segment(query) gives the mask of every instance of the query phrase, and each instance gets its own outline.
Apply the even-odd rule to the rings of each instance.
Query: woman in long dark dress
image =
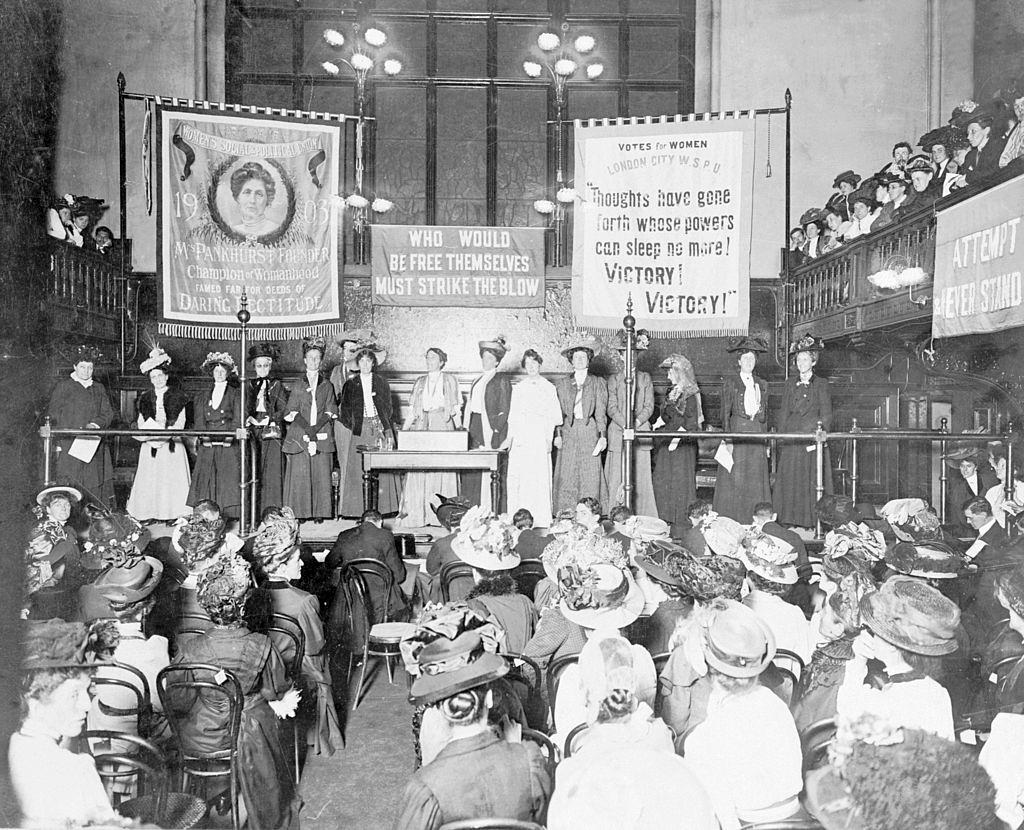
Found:
[[[767,386],[764,380],[753,375],[758,354],[768,351],[763,339],[755,337],[732,337],[727,351],[736,354],[739,368],[738,375],[724,377],[721,395],[721,409],[722,427],[725,432],[765,432],[767,422]],[[713,502],[714,511],[743,523],[749,523],[754,505],[763,501],[771,501],[768,466],[765,445],[761,440],[745,441],[732,441],[732,470],[719,463]]]
[[[287,458],[283,502],[292,508],[297,518],[325,519],[332,517],[332,501],[331,478],[334,445],[333,422],[338,415],[337,403],[332,384],[319,372],[327,342],[319,335],[302,341],[305,375],[293,384],[289,393],[284,419],[288,424],[284,448]]]
[[[281,656],[267,636],[249,631],[241,620],[252,583],[248,564],[238,556],[228,555],[198,578],[198,600],[215,625],[209,632],[181,640],[175,663],[204,663],[230,670],[238,680],[245,698],[238,739],[240,798],[248,815],[248,826],[260,829],[298,827],[298,819],[292,773],[279,739],[278,718],[294,713],[299,694],[290,690]],[[189,697],[179,692],[171,698],[171,713],[182,719],[179,737],[185,751],[203,754],[227,748],[228,734],[227,713],[222,696],[208,698],[201,692]]]
[[[274,361],[280,357],[280,349],[276,344],[263,342],[250,348],[248,356],[253,363],[256,376],[250,380],[247,398],[247,423],[255,440],[254,450],[258,455],[259,485],[258,506],[259,512],[270,506],[282,505],[285,462],[282,450],[283,423],[288,395],[286,388],[279,378],[271,376]]]
[[[210,437],[198,439],[196,464],[192,476],[187,505],[193,508],[199,501],[210,500],[219,505],[223,514],[235,517],[239,514],[240,501],[238,449],[232,437]],[[240,396],[237,384],[230,381],[236,370],[234,358],[226,352],[210,352],[203,363],[201,369],[211,371],[213,378],[212,388],[196,395],[194,401],[194,424],[196,430],[235,430],[241,426]]]
[[[797,374],[790,377],[785,383],[777,426],[779,432],[814,432],[820,420],[824,430],[830,430],[832,410],[828,381],[812,372],[825,343],[821,340],[808,335],[791,345],[790,353],[795,355]],[[815,524],[817,495],[816,452],[808,452],[809,441],[778,443],[778,461],[774,491],[774,506],[780,523],[810,528]],[[831,466],[826,447],[823,462],[823,492],[826,496],[832,492]]]
[[[393,413],[390,385],[376,370],[378,365],[377,349],[371,344],[361,348],[356,357],[359,373],[345,382],[339,407],[339,419],[353,434],[344,468],[347,472],[344,484],[346,502],[361,492],[361,463],[357,450],[360,445],[381,449],[394,448]],[[381,473],[379,479],[377,510],[384,515],[397,511],[400,503],[400,490],[397,474]],[[343,512],[348,515],[348,507]]]
[[[48,412],[53,428],[108,428],[114,420],[115,414],[105,387],[93,379],[94,364],[101,358],[99,352],[91,346],[81,346],[74,357],[74,369],[70,376],[58,381],[52,391]],[[83,492],[109,505],[114,496],[112,461],[106,442],[97,438],[98,446],[88,462],[69,455],[74,443],[74,438],[63,438],[56,441],[55,477],[58,481],[81,488]]]
[[[659,517],[679,530],[687,527],[687,508],[696,499],[696,463],[698,450],[696,441],[683,436],[682,440],[659,440],[656,445],[653,479]],[[662,405],[659,420],[662,424],[656,431],[667,433],[694,433],[699,431],[703,423],[701,397],[691,362],[684,355],[672,354],[659,365],[667,370],[667,378],[672,385]]]

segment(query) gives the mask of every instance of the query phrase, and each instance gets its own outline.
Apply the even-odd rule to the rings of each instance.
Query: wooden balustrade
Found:
[[[49,309],[51,326],[56,329],[82,336],[118,342],[120,337],[119,307],[120,287],[120,259],[118,255],[104,255],[86,250],[57,239],[47,239],[50,264],[46,301]]]

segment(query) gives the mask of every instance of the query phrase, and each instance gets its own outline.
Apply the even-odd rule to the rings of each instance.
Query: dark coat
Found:
[[[963,520],[963,509],[966,502],[977,497],[984,497],[988,490],[997,485],[999,481],[994,471],[986,461],[977,466],[977,473],[979,492],[975,493],[971,489],[966,480],[958,470],[951,470],[949,474],[949,516],[954,524],[960,524]]]
[[[1005,145],[1005,140],[996,136],[994,132],[990,132],[987,143],[982,147],[980,152],[975,148],[971,147],[966,156],[962,172],[965,176],[968,184],[975,185],[983,183],[985,179],[1000,171],[999,160]]]
[[[608,393],[605,379],[588,374],[584,382],[581,402],[582,416],[582,423],[586,424],[593,420],[599,435],[605,435],[608,421],[607,415]],[[572,375],[558,379],[556,386],[556,391],[563,414],[563,429],[575,425],[574,407],[576,392],[574,379]]]
[[[54,428],[85,428],[91,423],[100,428],[107,428],[112,424],[115,415],[107,390],[102,384],[95,382],[87,389],[71,378],[65,378],[57,383],[52,392],[48,412]],[[113,468],[106,442],[102,440],[91,461],[87,464],[69,456],[68,452],[74,439],[56,440],[56,481],[83,487],[91,494],[106,502],[113,497]]]
[[[164,395],[164,408],[168,425],[172,425],[189,402],[188,396],[176,389],[169,389]],[[146,419],[154,419],[156,415],[156,398],[155,391],[151,389],[143,392],[139,397],[137,403],[137,413]]]
[[[519,554],[521,560],[539,560],[543,551],[550,542],[554,541],[554,537],[550,536],[544,536],[537,531],[532,529],[524,529],[520,534],[514,550]]]
[[[255,418],[257,401],[261,385],[266,387],[266,414],[271,420],[280,426],[285,412],[289,394],[284,384],[280,379],[272,377],[250,379],[246,397],[247,416]]]
[[[405,565],[397,551],[394,535],[387,528],[379,528],[370,522],[364,522],[340,533],[324,563],[326,567],[332,570],[355,559],[364,558],[374,559],[385,564],[394,576],[394,585],[387,603],[389,619],[394,620],[407,609],[407,602],[400,587],[406,577]],[[371,604],[374,609],[384,609],[384,599],[379,582],[370,579],[367,583]],[[373,616],[376,621],[383,620],[383,613]]]
[[[509,415],[512,391],[511,381],[507,373],[497,372],[488,382],[484,390],[484,405],[489,425],[492,431],[491,442],[491,449],[497,449],[507,436]],[[472,400],[473,388],[481,379],[477,378],[471,386],[467,400],[467,408]]]
[[[204,499],[210,499],[216,502],[227,515],[237,515],[240,501],[238,451],[233,438],[217,438],[199,439],[196,464],[194,468],[187,503],[191,506]],[[218,408],[211,407],[212,387],[196,395],[193,401],[194,429],[233,430],[241,426],[240,397],[238,386],[228,383]]]
[[[317,444],[317,452],[331,452],[334,448],[334,442],[332,422],[338,416],[338,407],[333,388],[330,382],[322,376],[318,376],[315,391],[309,385],[304,374],[291,387],[285,408],[286,413],[297,412],[296,418],[289,425],[285,436],[284,451],[290,453],[306,451],[304,437]],[[317,407],[317,419],[315,423],[310,422],[314,394]]]
[[[355,374],[346,381],[343,387],[338,409],[339,421],[357,437],[362,433],[364,408],[363,401],[362,386],[359,375]],[[389,383],[375,371],[372,375],[372,392],[374,405],[385,432],[391,431],[393,419],[393,408]]]

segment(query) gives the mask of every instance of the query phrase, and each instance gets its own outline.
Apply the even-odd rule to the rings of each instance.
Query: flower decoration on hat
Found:
[[[240,617],[253,586],[249,563],[237,554],[225,554],[217,557],[212,565],[197,576],[197,598],[201,606],[214,616],[211,609],[234,608],[229,617]],[[222,616],[219,612],[216,617]]]
[[[58,619],[40,621],[26,621],[22,632],[23,657],[22,667],[25,671],[79,667],[84,668],[106,662],[104,656],[115,649],[120,639],[116,624],[111,620],[99,620],[89,625],[79,622],[68,622]]]
[[[278,509],[262,521],[256,533],[253,543],[253,556],[262,566],[268,574],[273,574],[290,559],[298,544],[299,538],[299,524],[291,507],[284,506]]]
[[[598,564],[610,564],[622,569],[628,565],[628,557],[618,542],[611,538],[590,533],[580,526],[574,525],[570,531],[559,537],[545,547],[541,555],[541,560],[548,576],[557,582],[559,573],[565,568],[574,568],[585,571]]]
[[[414,677],[420,675],[419,654],[426,645],[441,638],[453,640],[467,631],[476,632],[481,638],[484,650],[495,653],[504,640],[504,633],[487,614],[471,607],[464,602],[450,602],[442,604],[428,604],[424,609],[420,619],[400,641],[399,647],[407,672]]]
[[[877,562],[883,558],[886,546],[882,531],[872,530],[862,523],[855,525],[847,525],[837,530],[833,529],[826,534],[823,546],[823,558],[835,559],[850,555],[860,556],[870,562]]]
[[[140,523],[133,517],[123,512],[110,512],[94,518],[89,529],[89,539],[84,545],[84,551],[101,559],[104,564],[114,567],[130,568],[139,562],[142,556],[138,543],[144,532]]]
[[[790,344],[789,350],[790,354],[796,354],[800,352],[816,352],[824,350],[825,346],[823,339],[814,337],[813,335],[808,334]]]
[[[650,335],[647,329],[634,329],[635,347],[638,350],[648,350],[650,343]],[[626,330],[619,330],[616,337],[616,350],[624,351],[627,347],[628,336]]]
[[[209,352],[201,365],[203,371],[209,370],[218,365],[222,366],[230,372],[228,373],[234,373],[237,369],[234,357],[229,352],[220,351],[218,352]]]
[[[490,570],[509,570],[519,565],[520,557],[513,549],[518,537],[517,531],[507,515],[497,515],[478,505],[469,509],[462,517],[456,537],[452,542],[452,549],[460,559],[474,567]]]
[[[695,558],[675,557],[667,565],[667,570],[679,580],[685,593],[702,602],[708,602],[719,598],[739,600],[747,568],[740,560],[723,556],[708,556]]]
[[[892,499],[879,510],[879,515],[889,523],[897,537],[904,541],[911,542],[916,541],[909,526],[919,513],[927,509],[927,504],[923,499],[917,498]]]
[[[759,528],[752,526],[746,530],[742,538],[740,552],[745,565],[749,570],[770,581],[791,585],[797,581],[797,573],[794,564],[797,555],[792,545],[780,538],[769,535]]]
[[[147,359],[140,364],[140,373],[145,375],[154,369],[161,367],[168,368],[171,363],[171,356],[161,347],[157,345],[150,350]]]
[[[72,357],[73,362],[76,366],[80,362],[98,363],[104,360],[103,354],[97,347],[89,344],[80,344],[74,349]]]
[[[862,625],[860,609],[860,602],[867,594],[877,589],[877,585],[871,577],[858,571],[853,571],[840,578],[839,588],[828,597],[828,602],[833,612],[849,631],[855,631],[860,629]]]
[[[174,542],[181,552],[185,563],[191,570],[197,564],[216,555],[225,539],[226,527],[224,519],[219,517],[208,519],[198,512],[179,520],[175,533]]]
[[[302,344],[302,352],[304,356],[309,350],[317,350],[324,354],[326,353],[327,342],[325,337],[321,335],[312,335],[304,338]]]

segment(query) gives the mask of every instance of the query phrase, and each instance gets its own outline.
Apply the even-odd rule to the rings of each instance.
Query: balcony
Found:
[[[62,335],[73,335],[77,339],[89,339],[115,343],[120,342],[120,312],[119,297],[120,259],[116,256],[106,256],[79,248],[60,240],[48,238],[46,242],[49,256],[45,303],[51,330]]]

